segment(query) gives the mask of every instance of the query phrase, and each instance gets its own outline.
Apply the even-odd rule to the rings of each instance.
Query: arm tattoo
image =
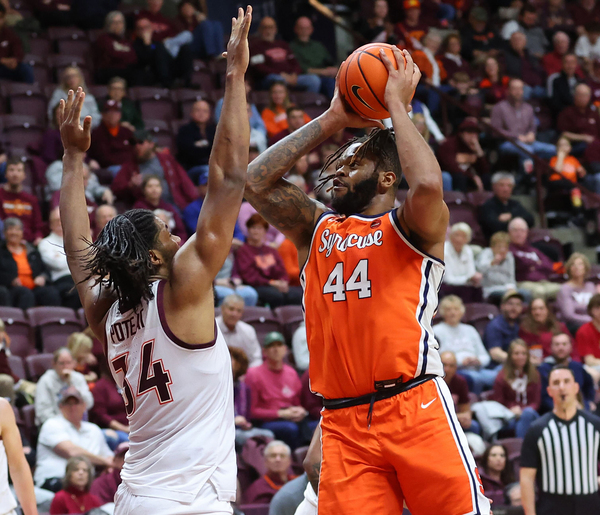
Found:
[[[266,151],[249,165],[245,197],[262,216],[272,225],[283,232],[293,233],[295,242],[305,242],[306,238],[310,239],[314,223],[315,214],[320,204],[310,198],[300,189],[282,178],[285,174],[301,157],[309,152],[328,137],[324,132],[319,120],[314,120],[287,137]]]
[[[308,479],[316,494],[318,494],[320,476],[321,468],[321,461],[314,463],[313,462],[310,472],[307,472]]]

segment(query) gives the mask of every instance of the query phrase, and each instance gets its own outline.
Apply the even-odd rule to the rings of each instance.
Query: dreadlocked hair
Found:
[[[380,168],[394,172],[396,179],[394,186],[396,190],[400,184],[402,177],[402,171],[397,149],[395,135],[393,129],[383,129],[375,128],[368,135],[360,137],[354,138],[343,145],[335,152],[327,158],[319,174],[318,185],[314,188],[317,193],[331,180],[335,177],[335,172],[324,176],[326,170],[338,159],[339,159],[348,148],[357,143],[361,144],[354,153],[353,160],[359,160],[367,156],[373,159],[376,163],[374,172],[377,172]]]
[[[150,258],[150,250],[156,248],[160,230],[152,211],[144,209],[133,209],[110,220],[101,231],[96,241],[90,243],[86,252],[84,269],[89,273],[84,282],[94,278],[96,283],[113,290],[117,294],[119,310],[123,313],[138,306],[142,300],[149,300],[153,298],[151,287],[152,276],[158,271]]]

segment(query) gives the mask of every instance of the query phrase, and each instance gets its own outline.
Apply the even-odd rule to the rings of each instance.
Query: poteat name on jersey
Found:
[[[112,324],[110,330],[110,335],[112,343],[119,343],[135,335],[139,329],[145,328],[143,317],[143,309],[141,309],[130,317],[122,321]]]
[[[365,235],[349,234],[344,238],[337,233],[331,233],[330,229],[325,229],[321,235],[321,244],[317,251],[322,252],[326,252],[326,257],[329,257],[335,246],[339,252],[345,252],[348,248],[355,247],[361,249],[375,245],[380,247],[382,244],[383,231],[379,230]]]

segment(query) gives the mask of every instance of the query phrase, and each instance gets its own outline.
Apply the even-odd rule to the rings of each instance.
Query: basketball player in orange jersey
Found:
[[[335,173],[323,180],[333,179],[332,212],[282,177],[305,154],[343,128],[379,125],[347,110],[337,92],[327,112],[267,150],[249,165],[245,196],[266,219],[295,243],[299,253],[310,361],[311,389],[324,397],[322,417],[322,455],[318,507],[319,515],[362,514],[399,515],[405,501],[412,515],[488,515],[490,511],[468,444],[455,414],[452,398],[442,378],[443,370],[431,324],[438,302],[438,290],[444,273],[443,246],[449,215],[443,197],[441,170],[430,148],[409,119],[410,102],[421,74],[407,51],[393,50],[399,70],[382,54],[389,76],[384,96],[397,138],[392,131],[375,128],[370,135],[350,142],[328,159],[335,164]],[[394,208],[395,194],[403,172],[410,187],[406,201],[400,208]]]

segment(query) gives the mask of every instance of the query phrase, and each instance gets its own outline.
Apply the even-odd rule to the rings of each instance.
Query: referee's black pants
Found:
[[[585,515],[600,514],[600,492],[594,494],[586,495],[562,495],[541,493],[536,508],[537,515]]]

